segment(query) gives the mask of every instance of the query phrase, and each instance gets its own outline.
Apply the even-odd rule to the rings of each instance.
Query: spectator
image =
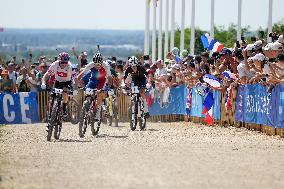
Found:
[[[0,87],[0,92],[3,93],[3,92],[6,93],[10,93],[14,91],[15,91],[14,86],[12,79],[9,79],[9,74],[8,70],[5,70],[1,72]]]
[[[12,62],[11,61],[8,65],[7,71],[8,69],[9,79],[11,79],[13,82],[13,88],[14,92],[17,92],[16,87],[16,81],[18,77],[18,73],[16,71],[16,64]]]
[[[18,92],[36,92],[37,90],[37,83],[34,78],[33,78],[31,73],[28,72],[27,68],[23,67],[21,70],[21,75],[17,78],[16,85],[17,83]]]

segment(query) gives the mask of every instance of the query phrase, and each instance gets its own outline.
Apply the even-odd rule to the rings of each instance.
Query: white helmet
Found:
[[[128,61],[129,61],[130,66],[137,66],[138,64],[138,60],[135,56],[131,56],[133,57],[130,57]]]

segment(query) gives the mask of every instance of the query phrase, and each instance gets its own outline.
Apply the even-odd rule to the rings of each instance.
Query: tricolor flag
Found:
[[[236,75],[228,70],[227,70],[222,73],[227,79],[232,80],[236,80],[237,79]]]
[[[226,90],[225,103],[225,107],[227,111],[231,108],[232,95],[233,91],[232,89],[232,85],[230,85]]]
[[[152,86],[151,88],[148,95],[147,94],[146,100],[148,107],[151,107],[152,106],[154,102],[154,98],[155,90]]]
[[[224,45],[217,41],[213,39],[212,39],[208,47],[208,51],[209,50],[213,52],[220,52],[224,47]]]
[[[214,123],[213,114],[213,110],[214,100],[213,93],[210,91],[209,91],[203,102],[204,108],[202,112],[202,114],[205,114],[206,115],[205,118],[207,124],[212,125]]]
[[[204,49],[208,49],[209,45],[212,40],[212,39],[208,33],[207,33],[203,35],[201,35],[201,39]]]
[[[215,88],[219,88],[221,85],[221,80],[214,76],[209,74],[205,74],[203,77],[203,80],[212,87]]]

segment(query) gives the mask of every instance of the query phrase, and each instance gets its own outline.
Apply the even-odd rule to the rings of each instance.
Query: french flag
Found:
[[[224,45],[217,41],[213,39],[212,39],[208,47],[208,51],[209,50],[213,52],[220,52],[224,47]]]
[[[228,70],[227,70],[222,73],[226,78],[227,78],[231,80],[236,80],[237,79],[236,75]]]
[[[214,121],[213,116],[213,111],[214,99],[213,94],[210,90],[205,98],[203,103],[204,107],[202,114],[203,114],[207,115],[205,116],[205,120],[208,125],[213,125]]]
[[[207,83],[213,88],[217,88],[221,87],[221,80],[214,76],[210,74],[206,74],[203,76],[203,80]]]

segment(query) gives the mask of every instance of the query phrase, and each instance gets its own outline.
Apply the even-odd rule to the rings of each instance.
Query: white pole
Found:
[[[215,4],[215,0],[211,0],[211,27],[210,36],[213,40],[214,38],[214,14]]]
[[[192,0],[192,8],[191,23],[191,34],[190,49],[190,54],[194,55],[195,38],[195,0]]]
[[[166,0],[166,11],[165,15],[166,13],[165,18],[165,35],[164,50],[164,57],[166,60],[166,56],[168,52],[168,44],[169,46],[168,39],[169,39],[168,36],[169,38],[168,33],[168,29],[169,13],[169,0]]]
[[[273,4],[273,0],[269,0],[269,5],[268,20],[268,34],[272,32],[272,12]],[[267,41],[270,42],[272,41],[270,37],[267,35]]]
[[[174,41],[175,29],[175,0],[172,0],[171,13],[171,37],[170,46],[170,50],[173,49],[174,45]]]
[[[156,0],[154,0],[152,1],[153,7],[153,22],[152,37],[152,62],[155,62],[156,60]]]
[[[238,19],[237,34],[237,40],[240,41],[241,41],[241,21],[242,7],[242,0],[238,0]]]
[[[163,13],[162,15],[163,7],[163,0],[159,0],[159,32],[158,47],[158,59],[161,59],[162,57],[162,17]]]
[[[150,11],[149,0],[145,0],[146,4],[146,8],[145,23],[145,30],[144,45],[144,55],[149,55],[149,31],[150,15]]]
[[[181,11],[182,9],[181,20],[181,29],[180,44],[180,51],[184,50],[184,39],[185,33],[184,33],[185,17],[185,0],[182,0],[182,4]]]

